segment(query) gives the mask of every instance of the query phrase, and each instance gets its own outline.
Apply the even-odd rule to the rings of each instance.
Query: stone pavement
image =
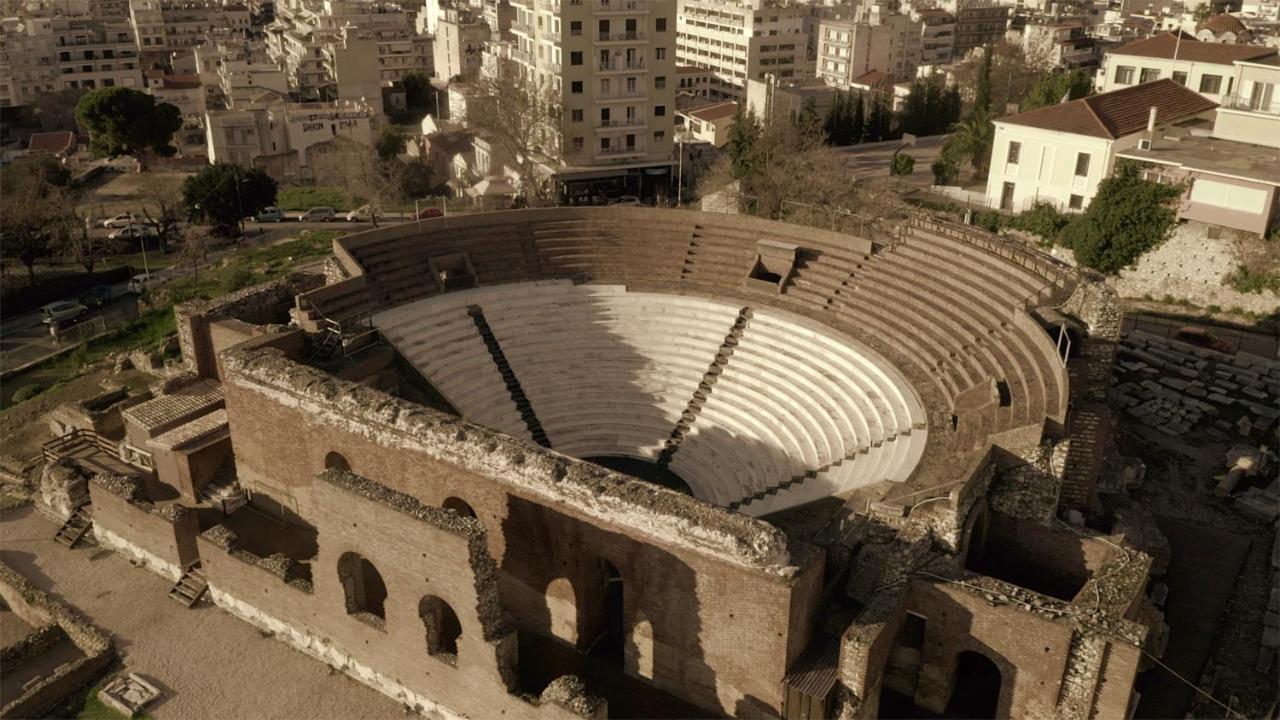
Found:
[[[191,611],[167,597],[170,583],[108,551],[91,545],[68,550],[52,541],[58,526],[28,507],[0,518],[0,557],[39,588],[57,596],[84,613],[92,622],[113,636],[127,672],[136,672],[161,690],[161,697],[146,712],[159,720],[167,718],[322,718],[327,720],[403,717],[401,705],[271,638],[262,636],[258,629],[204,602]]]

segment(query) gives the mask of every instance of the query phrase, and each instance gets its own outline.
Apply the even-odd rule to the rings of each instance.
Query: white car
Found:
[[[641,206],[642,203],[638,197],[633,195],[625,195],[613,199],[608,202],[608,206],[623,207],[634,207]]]
[[[59,301],[42,306],[41,311],[43,324],[53,324],[76,319],[88,311],[87,307],[80,303],[69,301]]]
[[[158,236],[158,230],[154,225],[146,224],[133,224],[109,234],[109,239],[116,240],[128,240],[154,237]]]
[[[372,210],[370,205],[364,205],[345,214],[345,220],[349,222],[362,222],[371,220]]]
[[[149,288],[151,283],[151,276],[148,274],[140,274],[132,277],[128,284],[129,291],[138,294],[140,294]]]
[[[122,229],[134,224],[139,224],[146,221],[141,215],[130,213],[122,213],[102,221],[101,226],[105,228],[118,229]]]

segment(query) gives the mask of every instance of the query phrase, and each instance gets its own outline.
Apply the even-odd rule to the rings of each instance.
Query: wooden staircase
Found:
[[[729,330],[698,387],[694,393],[658,457],[656,464],[664,468],[669,466],[672,458],[697,418],[719,377],[723,372],[752,316],[751,307],[742,307],[734,324]]]
[[[92,518],[87,505],[77,508],[56,533],[54,540],[72,550],[85,536],[93,526]]]
[[[192,565],[172,588],[169,593],[169,597],[189,608],[193,607],[206,593],[208,585],[199,570],[199,565]]]

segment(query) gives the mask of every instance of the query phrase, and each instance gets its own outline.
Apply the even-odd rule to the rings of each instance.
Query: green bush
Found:
[[[13,394],[12,402],[19,403],[35,397],[42,393],[44,389],[41,385],[33,384],[21,388]]]
[[[354,209],[355,205],[347,193],[339,188],[322,186],[280,188],[277,194],[276,205],[282,209],[304,211],[313,207],[320,207],[325,206],[332,207],[336,210],[347,210]]]
[[[982,210],[973,214],[971,224],[987,231],[995,233],[1006,227],[1010,219],[999,212],[994,210]]]
[[[1228,274],[1224,280],[1227,285],[1240,292],[1246,293],[1259,294],[1269,290],[1280,294],[1280,274],[1273,272],[1260,272],[1252,270],[1246,265],[1240,264],[1236,270]]]
[[[915,161],[912,156],[905,154],[896,154],[891,161],[891,175],[898,176],[913,174]]]
[[[1062,242],[1073,249],[1077,260],[1081,265],[1109,274],[1114,274],[1135,262],[1145,253],[1162,243],[1174,229],[1177,219],[1176,201],[1185,189],[1182,185],[1164,185],[1144,180],[1134,162],[1125,162],[1118,165],[1112,176],[1102,181],[1097,194],[1086,212],[1072,220],[1062,231]]]
[[[931,165],[931,170],[934,177],[934,184],[939,185],[953,185],[958,178],[959,170],[958,165],[954,160],[945,158],[940,158]]]
[[[1050,203],[1038,202],[1031,208],[1012,220],[1009,225],[1038,236],[1044,240],[1046,244],[1052,244],[1057,240],[1063,230],[1070,222],[1070,218],[1062,214]]]

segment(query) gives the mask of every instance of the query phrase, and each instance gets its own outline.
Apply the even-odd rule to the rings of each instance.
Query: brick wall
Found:
[[[781,708],[781,681],[788,664],[807,645],[817,607],[823,560],[813,551],[789,558],[784,536],[774,527],[520,442],[279,359],[263,355],[222,356],[229,371],[225,388],[240,482],[307,520],[326,511],[314,493],[314,475],[324,469],[328,453],[339,453],[352,470],[437,508],[449,498],[460,498],[472,507],[488,532],[488,550],[498,563],[504,609],[521,629],[553,638],[552,605],[560,616],[575,615],[578,647],[590,645],[603,627],[605,560],[623,577],[625,627],[651,626],[654,684],[699,705],[731,714],[750,704]],[[547,587],[560,578],[572,586],[573,608],[546,600]],[[643,648],[629,648],[630,668],[635,673]],[[282,446],[294,448],[290,463],[279,462]],[[328,540],[320,534],[322,553]]]
[[[199,533],[197,515],[189,508],[175,504],[158,508],[149,502],[139,499],[141,491],[140,482],[135,478],[95,475],[89,485],[95,536],[100,544],[113,550],[174,581],[179,579],[187,565],[198,559],[195,537]]]

